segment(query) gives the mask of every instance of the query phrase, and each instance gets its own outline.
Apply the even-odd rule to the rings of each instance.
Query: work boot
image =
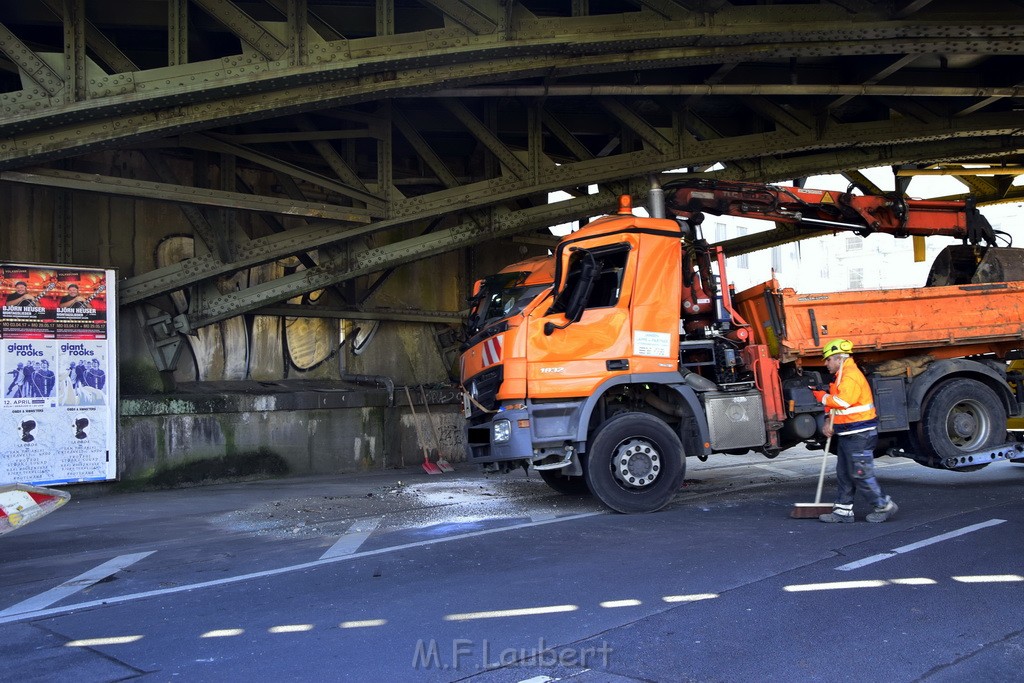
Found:
[[[831,513],[819,515],[819,521],[825,523],[851,523],[855,522],[852,505],[847,505],[835,504]]]
[[[866,516],[866,521],[874,523],[880,523],[886,521],[895,515],[898,511],[898,507],[892,499],[887,496],[885,504],[879,507],[876,507],[874,511]]]

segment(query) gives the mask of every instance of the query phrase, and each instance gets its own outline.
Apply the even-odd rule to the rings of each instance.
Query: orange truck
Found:
[[[850,338],[873,387],[880,424],[880,452],[905,455],[933,468],[968,469],[1000,459],[1020,460],[1023,449],[1007,441],[1007,420],[1024,415],[1024,379],[1013,360],[1024,356],[1024,250],[995,246],[996,233],[970,202],[916,200],[723,181],[684,181],[651,191],[650,218],[634,215],[629,197],[621,197],[619,210],[563,238],[546,265],[533,270],[518,264],[478,286],[475,308],[488,304],[472,318],[460,366],[466,397],[467,459],[497,473],[525,466],[537,470],[552,488],[565,493],[590,492],[611,509],[624,513],[649,512],[663,507],[683,484],[686,458],[759,451],[769,458],[800,444],[821,448],[824,415],[810,387],[827,384],[820,351],[833,338]],[[963,239],[940,254],[923,288],[800,295],[772,280],[738,293],[729,285],[725,249],[698,237],[704,213],[754,216],[813,232],[844,230],[905,236],[943,235]],[[527,295],[525,285],[531,276],[537,288]]]

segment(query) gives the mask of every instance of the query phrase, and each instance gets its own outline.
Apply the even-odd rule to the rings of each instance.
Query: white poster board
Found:
[[[112,270],[4,263],[0,265],[0,341],[0,372],[3,378],[2,411],[0,415],[0,484],[16,482],[43,485],[113,480],[116,476],[117,377],[116,372],[116,273]]]

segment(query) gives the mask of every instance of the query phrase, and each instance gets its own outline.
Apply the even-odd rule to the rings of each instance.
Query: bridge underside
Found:
[[[53,231],[38,259],[71,263],[75,197],[98,194],[131,204],[174,219],[153,227],[161,239],[187,234],[194,242],[179,256],[150,264],[98,257],[91,264],[121,269],[120,304],[138,305],[155,336],[166,338],[250,313],[452,322],[458,305],[431,310],[421,302],[407,311],[377,306],[372,297],[402,265],[462,252],[473,276],[472,254],[489,244],[548,244],[547,227],[609,210],[620,192],[645,197],[649,175],[670,172],[772,182],[838,172],[866,192],[876,189],[857,169],[890,164],[901,174],[956,174],[981,204],[1021,199],[1022,191],[1012,184],[1024,156],[1024,3],[1012,0],[966,3],[943,0],[279,0],[23,0],[0,4],[0,179],[6,187],[45,187]],[[289,261],[242,286],[212,287],[252,268]],[[737,250],[790,241],[800,236],[783,230]],[[315,306],[287,304],[325,290]],[[569,200],[548,204],[554,191],[568,192]]]

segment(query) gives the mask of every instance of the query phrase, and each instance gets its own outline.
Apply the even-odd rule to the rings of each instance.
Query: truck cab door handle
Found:
[[[615,359],[606,361],[606,367],[608,371],[629,370],[629,363],[628,359]]]

